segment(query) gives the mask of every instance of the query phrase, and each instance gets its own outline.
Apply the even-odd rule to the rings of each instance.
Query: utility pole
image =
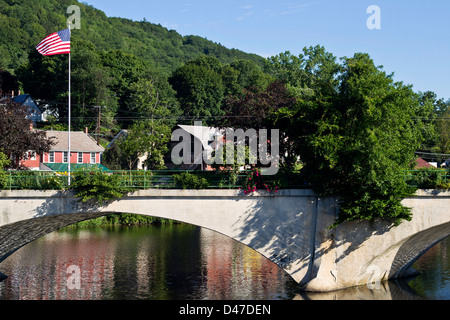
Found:
[[[99,106],[95,106],[94,108],[98,108],[98,116],[97,131],[96,129],[97,133],[97,145],[100,145],[99,141],[100,133],[101,116],[101,108],[103,107]]]

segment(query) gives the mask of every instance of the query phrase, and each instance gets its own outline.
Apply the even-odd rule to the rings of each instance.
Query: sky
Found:
[[[281,0],[277,1],[259,0],[166,0],[162,1],[148,0],[85,0],[84,2],[104,11],[107,16],[127,18],[138,21],[145,20],[175,30],[182,35],[197,35],[230,48],[234,48],[267,57],[288,51],[295,55],[299,55],[304,47],[320,45],[338,58],[352,56],[357,52],[368,53],[377,66],[383,66],[384,71],[395,74],[394,79],[413,86],[414,92],[434,91],[441,99],[450,100],[450,0],[369,0]],[[378,7],[379,11],[367,10],[374,5]],[[378,23],[378,28],[373,28]]]

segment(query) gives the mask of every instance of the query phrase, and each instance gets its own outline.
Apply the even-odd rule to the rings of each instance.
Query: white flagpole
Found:
[[[71,54],[69,51],[69,64],[68,62],[69,68],[69,72],[68,93],[68,184],[70,187],[71,181],[71,154],[70,156],[71,148]],[[70,22],[68,22],[68,23],[69,35],[70,33]]]

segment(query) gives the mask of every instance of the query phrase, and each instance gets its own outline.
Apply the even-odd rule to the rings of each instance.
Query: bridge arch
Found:
[[[0,227],[0,240],[4,237],[11,240],[12,245],[8,247],[6,254],[0,256],[0,262],[1,262],[18,250],[24,246],[50,233],[79,222],[115,214],[114,212],[97,212],[95,213],[75,213],[69,214],[53,215],[20,221],[14,223],[6,226]],[[271,260],[252,248],[237,240],[224,235],[224,236],[249,248],[269,261]],[[221,235],[223,234],[215,230],[202,227],[202,229],[206,229]],[[144,216],[156,217],[154,215],[144,214]],[[284,272],[286,272],[283,268],[279,268]],[[2,274],[0,271],[0,279]],[[195,226],[197,225],[189,224]]]
[[[310,190],[282,190],[278,193],[255,193],[247,196],[237,190],[153,190],[140,190],[104,206],[81,203],[71,192],[51,191],[0,191],[0,261],[25,244],[45,234],[76,222],[110,214],[127,212],[176,220],[219,232],[250,247],[282,268],[307,291],[330,291],[386,279],[405,276],[411,264],[433,244],[450,234],[450,192],[434,193],[420,190],[415,196],[404,200],[406,205],[413,209],[413,220],[394,227],[382,221],[373,223],[365,222],[345,223],[332,230],[327,229],[337,219],[338,205],[336,198],[320,198]]]

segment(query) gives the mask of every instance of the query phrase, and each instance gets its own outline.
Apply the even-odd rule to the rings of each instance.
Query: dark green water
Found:
[[[188,225],[171,225],[167,226],[123,227],[87,229],[71,229],[50,234],[22,248],[0,264],[0,271],[9,277],[0,284],[0,299],[9,300],[27,299],[52,300],[62,299],[73,300],[105,300],[118,299],[151,300],[249,299],[256,300],[291,299],[374,299],[393,300],[416,299],[450,299],[450,240],[445,240],[437,245],[416,263],[415,268],[423,273],[418,277],[403,283],[392,282],[384,283],[376,288],[361,287],[323,295],[306,295],[300,292],[296,283],[278,267],[257,253],[237,242],[215,232]]]

